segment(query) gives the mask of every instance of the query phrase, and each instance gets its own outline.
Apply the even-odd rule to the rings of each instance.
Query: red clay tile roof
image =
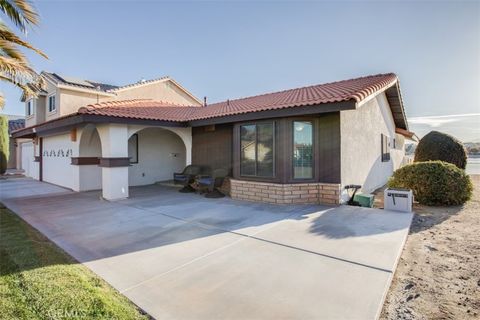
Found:
[[[180,122],[185,121],[191,113],[195,110],[203,107],[194,106],[196,107],[177,105],[170,103],[145,99],[137,99],[135,100],[128,100],[104,102],[83,107],[78,110],[78,114],[90,114],[107,116],[140,119],[170,121],[176,121]]]
[[[153,100],[138,100],[116,101],[95,104],[80,108],[79,113],[128,118],[170,121],[189,121],[254,112],[287,108],[293,107],[314,105],[352,100],[359,102],[370,95],[394,85],[398,77],[392,73],[388,73],[317,85],[288,90],[211,104],[205,107],[182,106]]]

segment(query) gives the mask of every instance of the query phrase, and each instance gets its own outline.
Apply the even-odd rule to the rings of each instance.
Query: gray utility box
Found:
[[[413,196],[412,190],[408,189],[399,189],[387,188],[384,192],[384,209],[389,210],[405,212],[412,212]]]

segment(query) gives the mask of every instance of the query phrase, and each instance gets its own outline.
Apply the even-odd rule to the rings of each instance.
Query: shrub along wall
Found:
[[[431,131],[420,140],[415,152],[415,162],[431,161],[438,160],[451,163],[462,169],[466,169],[467,157],[467,153],[462,143],[454,137],[447,134],[436,131]]]
[[[462,204],[469,200],[472,196],[473,186],[469,176],[461,169],[450,163],[439,161],[430,161],[426,162],[417,162],[403,167],[397,170],[389,181],[387,186],[395,188],[403,188],[412,189],[416,200],[420,203],[426,205],[436,205],[445,206]]]
[[[9,155],[9,146],[8,125],[8,121],[7,117],[3,116],[0,116],[0,174],[4,174],[7,168]]]

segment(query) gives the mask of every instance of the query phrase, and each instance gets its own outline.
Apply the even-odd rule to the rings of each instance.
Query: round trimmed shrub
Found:
[[[438,160],[447,162],[456,165],[458,168],[465,169],[467,162],[467,153],[463,144],[453,136],[436,131],[431,131],[420,140],[416,149],[414,160],[415,162],[432,161]]]
[[[429,161],[427,162],[417,162],[403,167],[395,171],[393,175],[388,182],[388,186],[394,188],[401,188],[412,189],[416,200],[421,204],[435,206],[442,206],[459,205],[464,203],[470,199],[472,195],[473,187],[470,177],[461,169],[450,163],[439,161]]]

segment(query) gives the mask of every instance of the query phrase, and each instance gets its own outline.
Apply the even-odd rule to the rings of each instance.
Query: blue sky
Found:
[[[103,2],[83,1],[33,1],[41,14],[42,24],[26,38],[49,55],[48,61],[32,54],[28,55],[35,68],[66,75],[120,85],[167,75],[171,76],[200,98],[207,96],[210,102],[377,73],[394,72],[399,75],[408,118],[418,119],[410,125],[421,132],[431,128],[442,129],[443,123],[433,128],[431,116],[466,114],[471,116],[461,117],[452,133],[465,141],[480,137],[480,106],[480,2],[396,2],[388,1],[366,2],[211,2],[107,1]],[[19,101],[20,91],[2,83],[0,89],[8,100],[4,112],[8,114],[24,114],[24,106]]]

